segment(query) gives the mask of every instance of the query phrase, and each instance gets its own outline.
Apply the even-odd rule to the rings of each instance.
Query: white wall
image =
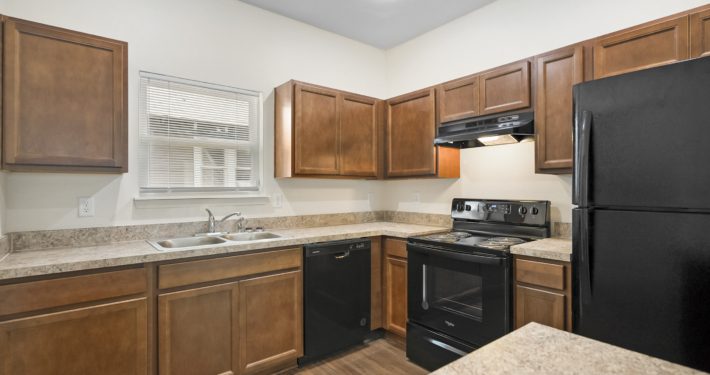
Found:
[[[700,0],[543,0],[498,0],[491,4],[387,51],[387,65],[388,93],[390,97],[518,60],[567,45],[692,8],[707,3]],[[385,208],[445,214],[449,212],[451,198],[458,196],[476,198],[549,199],[553,204],[552,220],[571,222],[571,176],[534,175],[534,145],[531,143],[461,150],[461,179],[454,181],[435,181],[425,180],[386,182]],[[420,193],[421,203],[417,204],[414,195]]]
[[[220,214],[239,209],[248,216],[263,216],[371,210],[367,194],[373,191],[376,200],[383,183],[363,181],[306,180],[278,181],[273,178],[273,88],[291,78],[379,97],[386,96],[385,52],[380,50],[234,0],[62,0],[1,0],[0,13],[11,16],[122,40],[129,43],[129,78],[130,172],[124,175],[12,174],[6,175],[7,218],[4,230],[13,231],[118,225],[172,221],[204,220],[204,206],[217,207]],[[264,157],[265,193],[283,193],[283,208],[274,208],[268,201],[246,205],[232,201],[176,203],[158,203],[136,207],[132,199],[138,195],[137,180],[138,70],[154,72],[260,91],[264,92]],[[96,200],[96,217],[78,218],[77,199],[82,196],[94,196]]]

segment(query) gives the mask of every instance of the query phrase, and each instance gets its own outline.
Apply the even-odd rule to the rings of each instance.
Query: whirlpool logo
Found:
[[[452,327],[456,326],[455,325],[455,324],[447,320],[444,320],[444,322],[447,326]]]

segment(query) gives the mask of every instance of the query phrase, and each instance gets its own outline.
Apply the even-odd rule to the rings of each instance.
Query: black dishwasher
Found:
[[[371,271],[370,250],[371,246],[370,239],[357,239],[319,243],[304,246],[304,355],[299,361],[299,364],[305,364],[350,347],[363,343],[370,331],[370,284]]]

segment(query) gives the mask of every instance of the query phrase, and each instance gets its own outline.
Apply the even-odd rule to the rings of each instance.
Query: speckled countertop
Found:
[[[524,375],[529,374],[655,374],[704,374],[704,373],[679,365],[556,329],[534,323],[531,323],[432,373],[438,375],[487,374],[485,375],[508,374]]]
[[[569,262],[571,260],[572,248],[572,241],[568,239],[547,238],[541,240],[533,241],[513,246],[509,249],[512,254],[522,255],[546,259]]]
[[[310,228],[278,230],[269,231],[281,235],[281,238],[215,245],[210,247],[163,251],[157,250],[145,241],[136,241],[113,243],[99,246],[69,247],[16,252],[6,255],[0,262],[0,280],[65,272],[178,259],[210,255],[237,253],[288,246],[294,246],[310,243],[373,236],[389,236],[403,238],[445,231],[449,228],[387,222],[368,223]]]

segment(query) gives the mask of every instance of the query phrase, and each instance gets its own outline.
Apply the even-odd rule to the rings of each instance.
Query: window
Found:
[[[247,191],[255,191],[260,189],[260,129],[261,93],[149,73],[140,72],[140,106],[139,110],[140,144],[140,187],[142,192]]]

